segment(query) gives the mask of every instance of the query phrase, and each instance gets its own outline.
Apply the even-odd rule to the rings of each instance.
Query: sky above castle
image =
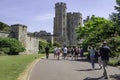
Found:
[[[90,16],[94,14],[96,16],[103,17],[107,19],[109,18],[109,14],[112,14],[110,13],[115,12],[114,7],[116,4],[115,0],[0,0],[0,21],[4,22],[5,23],[10,25],[15,24],[22,24],[28,26],[28,31],[31,32],[35,32],[35,31],[39,32],[41,30],[47,30],[45,31],[53,33],[53,18],[55,15],[55,3],[59,2],[63,2],[67,4],[67,12],[78,12],[82,13],[83,20],[84,19],[88,16]]]

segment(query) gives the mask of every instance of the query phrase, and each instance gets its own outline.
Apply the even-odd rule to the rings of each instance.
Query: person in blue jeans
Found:
[[[90,59],[93,71],[95,67],[95,49],[93,44],[92,47],[91,45],[89,49],[90,55]]]

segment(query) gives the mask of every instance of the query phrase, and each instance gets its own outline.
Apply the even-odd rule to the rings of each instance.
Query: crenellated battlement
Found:
[[[66,8],[66,3],[62,2],[59,2],[55,4],[55,8],[59,7],[63,7]]]

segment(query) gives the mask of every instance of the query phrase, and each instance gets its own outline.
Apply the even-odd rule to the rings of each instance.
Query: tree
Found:
[[[118,4],[114,7],[117,12],[118,13],[114,13],[114,11],[111,16],[110,14],[110,19],[111,19],[113,23],[114,21],[114,29],[115,33],[119,34],[120,36],[120,0],[116,0],[116,4]]]
[[[0,31],[9,31],[10,30],[10,26],[2,22],[0,22]]]
[[[50,44],[46,41],[47,40],[41,39],[39,41],[39,52],[44,52],[45,47]]]
[[[107,20],[103,18],[99,17],[92,16],[84,25],[85,26],[81,26],[76,29],[76,31],[78,35],[77,39],[83,39],[83,41],[82,45],[86,47],[87,47],[87,45],[91,44],[95,44],[99,42],[101,42],[106,39],[112,36],[113,33],[114,35],[114,27],[112,21]]]
[[[55,41],[53,45],[53,46],[60,47],[61,46],[59,42]]]

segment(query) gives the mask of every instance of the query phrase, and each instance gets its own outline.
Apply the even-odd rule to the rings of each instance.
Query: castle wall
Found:
[[[39,51],[38,47],[39,49],[39,40],[37,38],[28,36],[27,33],[27,26],[19,24],[14,24],[16,25],[11,25],[11,30],[12,34],[13,34],[15,35],[11,37],[13,37],[20,41],[25,48],[26,49],[25,52],[19,53],[22,54],[29,54],[38,53]]]
[[[9,37],[10,33],[11,32],[0,31],[0,37]]]
[[[39,39],[35,38],[36,37],[27,36],[26,43],[26,49],[25,53],[28,54],[38,53],[39,51],[38,47],[39,49]]]

